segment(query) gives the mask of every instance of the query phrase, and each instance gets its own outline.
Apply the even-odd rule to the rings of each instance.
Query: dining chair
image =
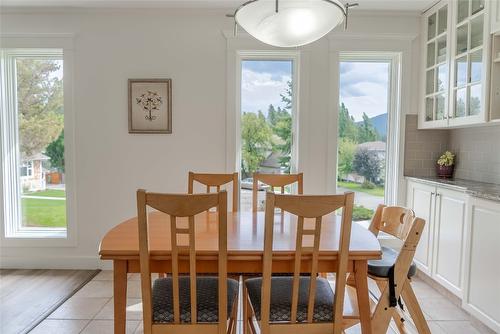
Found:
[[[217,192],[221,191],[221,186],[232,182],[232,212],[238,212],[238,206],[239,180],[237,172],[233,173],[226,174],[206,173],[195,173],[190,171],[188,178],[188,194],[193,194],[194,190],[194,183],[195,181],[202,184],[206,186],[206,192],[209,193],[212,187],[215,187]]]
[[[189,195],[149,193],[144,190],[137,190],[137,199],[141,281],[144,333],[195,333],[218,334],[235,333],[239,284],[236,280],[227,279],[227,194],[224,190],[218,193]],[[195,220],[194,216],[213,207],[218,207],[218,250],[217,254],[218,268],[217,276],[197,276],[195,234]],[[151,280],[147,207],[155,209],[169,215],[170,245],[164,246],[171,249],[171,276],[154,280],[153,286]]]
[[[266,200],[264,236],[263,277],[247,279],[244,283],[243,296],[243,325],[254,333],[258,333],[253,320],[254,316],[262,334],[277,333],[328,333],[341,334],[343,327],[343,314],[350,239],[354,198],[354,193],[347,193],[343,195],[314,196],[306,195],[284,195],[267,192]],[[297,216],[295,229],[296,235],[293,275],[289,276],[273,276],[272,268],[273,256],[273,238],[275,214],[275,207]],[[326,279],[317,276],[320,239],[323,216],[330,214],[343,207],[340,228],[339,250],[336,261],[337,267],[334,292]],[[304,245],[304,238],[310,242]],[[304,271],[305,262],[309,263]]]
[[[411,279],[416,273],[417,269],[413,258],[425,224],[425,220],[415,217],[414,211],[402,207],[379,205],[370,223],[369,230],[377,236],[381,232],[391,235],[402,241],[402,249],[398,252],[391,248],[382,246],[382,259],[368,261],[368,276],[375,281],[380,291],[380,296],[373,317],[373,327],[374,333],[383,333],[387,331],[392,317],[401,334],[409,332],[405,329],[402,315],[397,308],[398,304],[402,305],[400,297],[402,297],[419,334],[431,334],[430,330],[411,285]]]
[[[297,183],[297,194],[303,194],[303,173],[293,174],[274,174],[254,173],[253,176],[252,199],[252,206],[253,212],[258,212],[258,200],[259,182],[269,186],[271,186],[271,191],[274,191],[274,187],[279,187],[281,191],[281,194],[283,194],[285,190],[285,186]]]

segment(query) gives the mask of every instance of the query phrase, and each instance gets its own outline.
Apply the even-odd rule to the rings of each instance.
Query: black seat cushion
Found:
[[[395,263],[399,254],[398,252],[390,248],[386,247],[382,247],[382,259],[378,260],[368,260],[368,273],[375,276],[380,277],[388,278],[390,269]],[[415,263],[412,263],[409,269],[408,277],[413,277],[416,273],[417,268]]]
[[[292,295],[293,277],[271,277],[271,295],[270,318],[270,322],[282,322],[291,320],[291,305]],[[317,282],[316,288],[314,312],[313,317],[313,322],[333,322],[333,306],[334,294],[328,281],[323,278],[316,278]],[[251,303],[255,313],[256,318],[260,321],[261,317],[261,294],[262,278],[253,278],[245,281]],[[297,322],[303,322],[307,320],[307,311],[309,292],[310,277],[300,277],[299,290],[299,298],[297,310]]]
[[[196,290],[197,300],[197,322],[213,323],[218,321],[218,277],[198,277]],[[153,322],[158,323],[169,323],[174,321],[172,283],[172,278],[168,277],[155,280],[152,291],[153,317]],[[191,323],[190,291],[190,279],[186,275],[179,278],[180,317],[182,323]],[[227,279],[228,318],[234,305],[235,298],[238,293],[238,282],[233,279]]]

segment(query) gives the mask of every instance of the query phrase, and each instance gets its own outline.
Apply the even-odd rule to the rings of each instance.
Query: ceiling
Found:
[[[173,8],[235,8],[247,0],[149,0],[54,0],[0,0],[1,6],[8,7],[29,7],[33,6],[40,7],[84,7],[88,8],[92,7],[133,8],[152,8],[156,7]],[[350,2],[359,2],[359,10],[404,11],[422,11],[430,7],[437,0],[354,0]],[[345,0],[341,0],[343,3],[348,2]]]

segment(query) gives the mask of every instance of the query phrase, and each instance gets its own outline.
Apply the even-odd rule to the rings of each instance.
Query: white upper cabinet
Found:
[[[456,1],[442,1],[423,17],[424,30],[422,34],[425,44],[424,48],[423,93],[422,109],[419,116],[419,128],[438,128],[455,127],[483,123],[488,120],[489,100],[489,87],[490,33],[488,12],[489,3],[484,0],[458,0]]]
[[[424,75],[423,86],[424,98],[424,110],[420,118],[420,123],[421,127],[443,127],[448,125],[448,95],[449,89],[448,85],[449,77],[449,49],[450,39],[448,18],[449,16],[449,7],[447,2],[443,2],[423,17],[423,23],[424,31],[422,35],[423,42],[424,58]]]
[[[500,0],[491,0],[491,33],[500,33]]]

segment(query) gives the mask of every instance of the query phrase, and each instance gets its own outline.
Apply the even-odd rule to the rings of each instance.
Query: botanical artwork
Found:
[[[129,79],[129,133],[171,133],[172,129],[171,102],[171,79]]]

